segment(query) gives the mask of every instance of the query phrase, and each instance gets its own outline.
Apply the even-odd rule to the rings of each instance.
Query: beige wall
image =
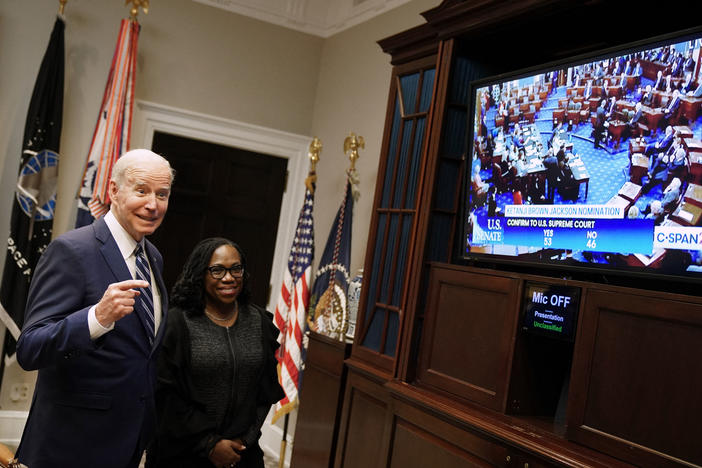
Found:
[[[350,131],[365,138],[365,149],[360,151],[360,157],[356,165],[359,173],[361,197],[355,205],[354,212],[351,270],[352,275],[363,266],[375,188],[381,142],[384,126],[391,72],[390,57],[382,52],[376,41],[423,23],[420,13],[436,6],[439,0],[415,0],[374,19],[338,34],[324,41],[319,70],[319,76],[312,123],[312,134],[322,139],[324,147],[318,167],[317,194],[315,198],[315,218],[316,246],[319,260],[336,212],[342,199],[345,180],[345,169],[350,165],[343,152],[343,141]]]
[[[355,207],[351,272],[362,267],[374,193],[391,69],[388,58],[375,41],[424,22],[419,13],[436,5],[439,0],[415,0],[327,40],[246,18],[188,0],[152,1],[149,15],[140,14],[142,29],[139,41],[136,99],[186,110],[322,139],[324,148],[318,168],[318,185],[314,212],[317,253],[320,258],[334,216],[343,196],[344,170],[349,165],[342,148],[344,138],[352,131],[365,137],[366,145],[357,164],[362,195]],[[119,20],[128,14],[123,0],[69,0],[66,10],[66,85],[57,210],[54,225],[55,236],[71,228],[75,215],[74,196],[79,185],[118,32]],[[0,5],[0,232],[7,232],[26,112],[36,74],[48,41],[58,4],[56,0],[1,0]],[[11,365],[0,393],[0,409],[26,409],[28,403],[11,404],[8,399],[9,387],[26,379],[33,385],[33,379]]]
[[[152,2],[149,15],[140,14],[142,29],[139,39],[136,98],[188,110],[299,134],[309,134],[323,39],[236,15],[188,0],[169,0],[165,2]],[[116,41],[120,19],[127,16],[128,10],[123,1],[107,0],[70,0],[66,8],[66,86],[57,209],[54,227],[57,234],[71,228],[75,214],[74,196],[79,185]],[[20,142],[27,106],[40,61],[46,47],[58,4],[57,0],[3,0],[0,4],[0,166],[2,173],[0,228],[5,233],[10,207],[11,189],[16,179]]]

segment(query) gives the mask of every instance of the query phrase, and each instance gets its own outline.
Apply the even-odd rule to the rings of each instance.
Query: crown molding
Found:
[[[195,2],[222,9],[245,16],[324,38],[330,37],[344,30],[364,22],[403,4],[407,3],[412,0],[257,0],[192,0]]]

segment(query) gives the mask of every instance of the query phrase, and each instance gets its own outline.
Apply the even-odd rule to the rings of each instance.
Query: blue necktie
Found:
[[[141,289],[141,293],[138,300],[141,301],[145,327],[150,344],[153,344],[155,329],[153,297],[150,283],[151,277],[149,266],[142,245],[138,244],[135,251],[136,265],[136,279],[147,281],[149,286]]]

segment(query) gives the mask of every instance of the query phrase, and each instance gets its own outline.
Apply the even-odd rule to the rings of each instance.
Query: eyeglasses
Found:
[[[244,273],[244,269],[242,264],[237,264],[227,268],[223,266],[217,265],[206,268],[212,278],[216,279],[220,279],[224,278],[227,272],[233,277],[237,278],[241,278]]]

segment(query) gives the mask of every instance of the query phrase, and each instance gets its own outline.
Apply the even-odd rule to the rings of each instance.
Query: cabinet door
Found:
[[[406,286],[408,273],[412,257],[413,241],[417,227],[417,210],[419,189],[422,181],[422,168],[425,163],[425,143],[434,87],[436,56],[432,56],[393,68],[386,126],[381,153],[377,185],[368,243],[353,355],[372,364],[376,368],[390,376],[394,369],[405,306],[409,290]]]
[[[682,301],[676,296],[663,298],[609,291],[590,290],[586,297],[586,304],[575,349],[569,400],[568,436],[573,440],[641,466],[680,466],[686,463],[702,465],[702,449],[700,425],[702,418],[702,360],[699,353],[702,340],[702,304]]]
[[[451,268],[434,267],[431,272],[424,328],[422,335],[418,376],[420,385],[437,389],[483,405],[498,411],[504,411],[518,314],[519,281],[513,278],[479,274]]]

